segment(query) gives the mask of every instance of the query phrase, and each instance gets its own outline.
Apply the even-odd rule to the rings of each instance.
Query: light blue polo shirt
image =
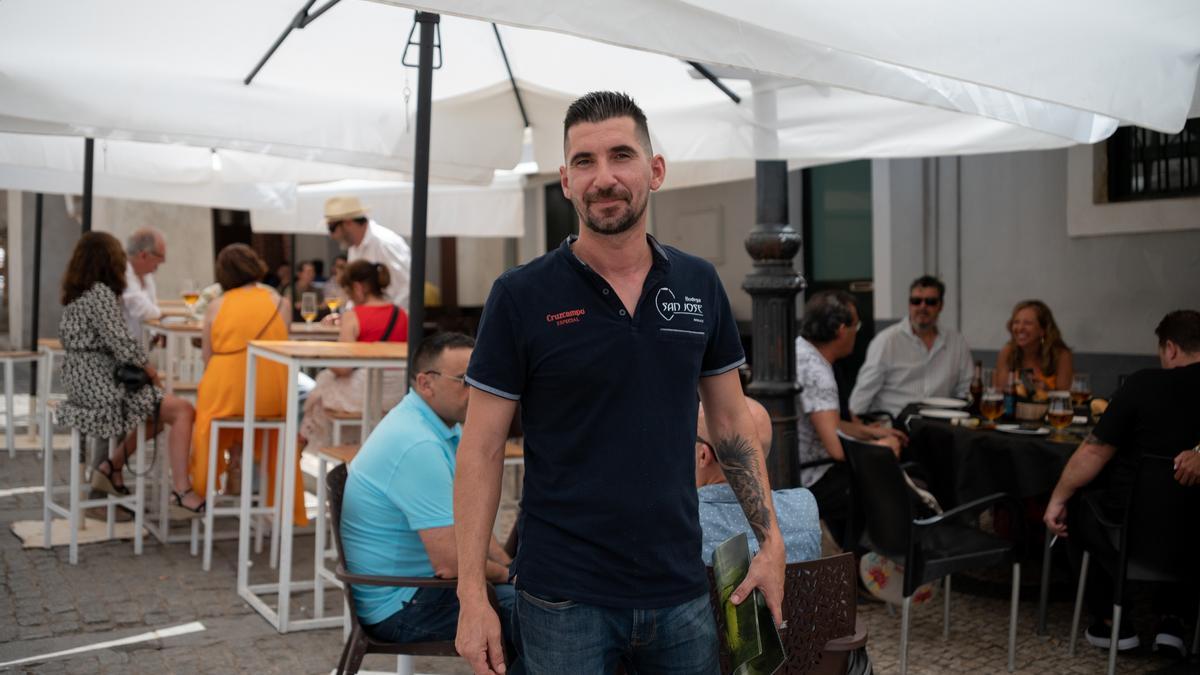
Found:
[[[347,568],[351,573],[371,575],[433,577],[435,573],[417,531],[453,525],[452,503],[456,453],[461,434],[461,425],[447,426],[417,393],[410,391],[371,433],[351,463],[342,506],[341,532]],[[414,594],[416,589],[355,585],[354,594],[361,620],[368,625],[382,621],[401,609]]]

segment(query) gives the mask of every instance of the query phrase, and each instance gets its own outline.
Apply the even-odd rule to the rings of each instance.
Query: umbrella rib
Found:
[[[722,92],[726,94],[735,104],[740,104],[741,98],[729,88],[713,73],[705,66],[698,62],[694,61],[684,61],[707,79]]]
[[[303,29],[312,22],[339,2],[341,0],[331,0],[310,15],[309,9],[315,4],[317,0],[307,0],[304,6],[294,15],[292,19],[272,45],[244,80],[244,85],[249,85],[264,66],[294,29]]]
[[[524,129],[530,127],[530,121],[527,114],[520,91],[514,77],[502,38],[498,30],[497,26],[493,21],[492,26],[500,51],[513,91],[524,125]]]

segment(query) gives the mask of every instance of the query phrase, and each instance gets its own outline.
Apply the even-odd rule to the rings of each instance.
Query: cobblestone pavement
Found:
[[[41,519],[41,493],[0,496],[0,649],[0,663],[116,639],[195,621],[204,623],[205,631],[17,666],[4,672],[78,673],[328,673],[334,668],[342,645],[340,628],[279,635],[235,594],[235,541],[216,542],[212,571],[205,574],[185,544],[160,545],[149,537],[143,556],[133,556],[131,542],[111,542],[81,547],[79,566],[66,564],[66,548],[25,550],[7,528],[12,521]],[[909,665],[913,673],[1000,673],[1005,671],[1008,609],[1007,597],[955,592],[952,611],[953,628],[948,642],[941,639],[941,601],[915,610]],[[1036,605],[1031,588],[1021,607],[1017,659],[1018,673],[1103,673],[1105,654],[1081,642],[1076,658],[1066,655],[1066,635],[1070,620],[1070,602],[1054,602],[1050,617],[1051,638],[1034,635]],[[869,651],[879,673],[898,672],[899,615],[891,616],[881,603],[859,605],[870,631]],[[22,452],[15,461],[0,456],[0,490],[41,484],[41,464],[33,452]],[[1119,673],[1153,672],[1172,665],[1168,660],[1147,654],[1121,655]],[[455,658],[418,658],[418,673],[469,673],[464,662]],[[294,578],[311,575],[311,536],[298,537]],[[377,671],[395,671],[395,658],[370,656],[363,667]],[[514,510],[506,496],[498,530],[507,531]],[[266,557],[257,555],[254,579],[266,580]],[[325,606],[340,607],[340,595],[330,591]],[[311,605],[311,594],[293,597],[300,606]]]

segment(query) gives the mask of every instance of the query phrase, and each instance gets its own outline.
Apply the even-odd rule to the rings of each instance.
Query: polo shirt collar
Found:
[[[702,486],[698,489],[698,493],[700,501],[708,503],[731,503],[740,504],[729,483],[718,483]]]
[[[400,404],[416,412],[424,420],[428,423],[429,428],[435,431],[440,439],[455,444],[461,436],[462,426],[457,423],[451,427],[446,425],[442,419],[438,416],[421,396],[416,391],[410,391],[404,398]]]
[[[652,252],[652,267],[661,267],[665,269],[670,269],[671,257],[669,253],[651,234],[647,233],[646,237]],[[592,270],[589,266],[573,253],[572,246],[578,239],[578,235],[573,233],[567,236],[563,241],[559,249],[570,260],[584,269]]]

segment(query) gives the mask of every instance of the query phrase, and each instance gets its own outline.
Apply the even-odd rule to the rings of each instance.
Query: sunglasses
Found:
[[[327,227],[329,234],[333,235],[343,222],[339,220],[337,221],[331,221],[327,222]]]
[[[918,306],[923,303],[925,306],[932,307],[939,305],[942,299],[938,298],[928,298],[910,297],[909,300],[910,305],[914,306]]]

